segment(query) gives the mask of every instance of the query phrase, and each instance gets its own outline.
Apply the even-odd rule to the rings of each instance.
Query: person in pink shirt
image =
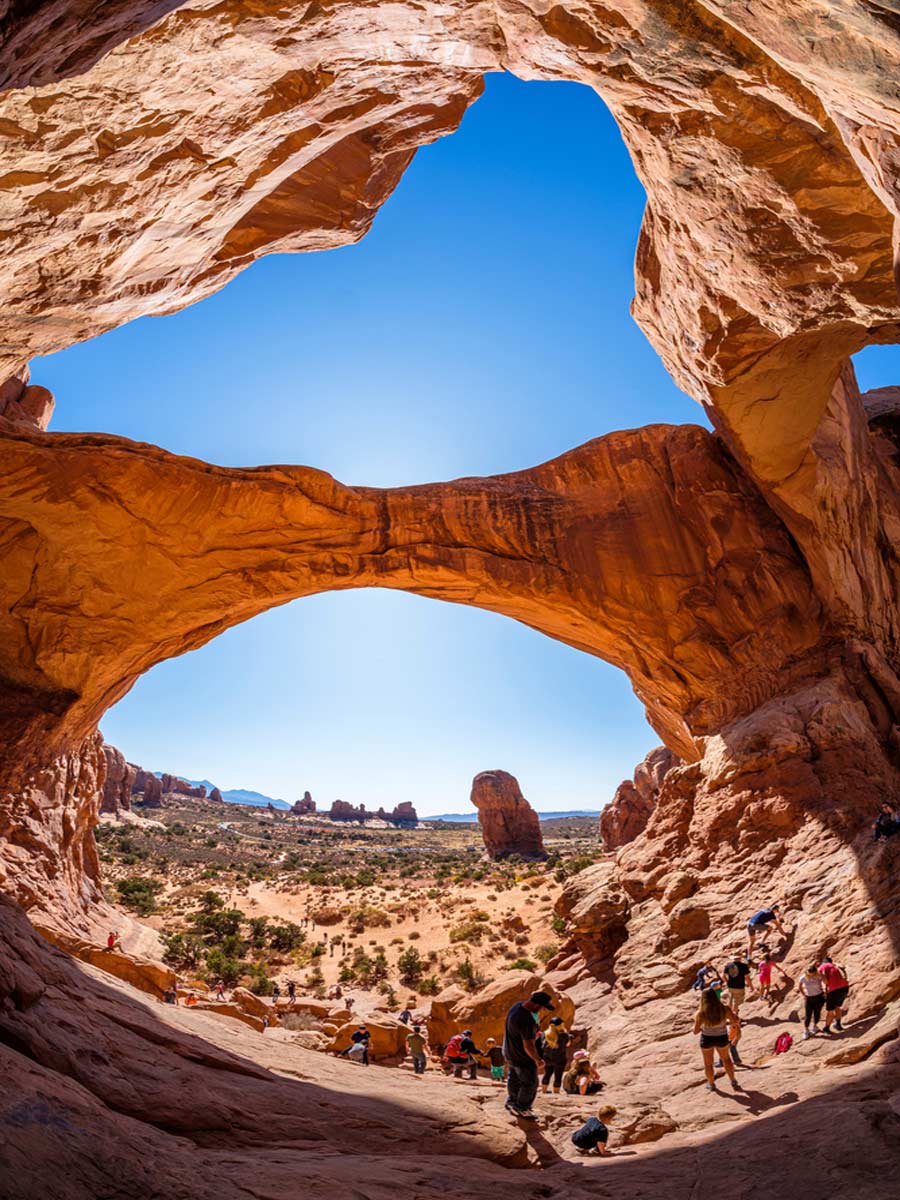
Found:
[[[773,970],[778,972],[784,981],[790,983],[789,978],[773,959],[767,948],[762,947],[763,955],[759,964],[759,977],[760,999],[774,1000],[774,996],[770,996]]]
[[[842,1024],[843,1008],[846,1001],[850,985],[846,973],[843,968],[834,963],[830,956],[825,956],[818,968],[818,972],[824,983],[826,994],[825,1004],[826,1012],[826,1021],[823,1032],[830,1035],[832,1022],[836,1031],[843,1032]]]

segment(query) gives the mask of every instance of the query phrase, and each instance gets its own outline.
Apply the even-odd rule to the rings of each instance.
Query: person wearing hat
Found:
[[[535,1045],[538,1015],[541,1010],[554,1011],[551,995],[544,991],[536,991],[526,1000],[514,1003],[506,1014],[503,1051],[508,1067],[506,1108],[515,1117],[530,1120],[536,1119],[532,1106],[538,1090],[538,1073],[542,1063]]]
[[[564,1092],[571,1095],[591,1095],[601,1090],[603,1086],[598,1073],[591,1063],[588,1051],[582,1049],[575,1052],[570,1068],[565,1073],[562,1080],[562,1084]]]
[[[360,1025],[358,1029],[351,1035],[350,1044],[343,1050],[339,1052],[338,1057],[348,1056],[355,1061],[361,1061],[364,1066],[369,1066],[369,1056],[368,1052],[371,1035],[365,1025]]]

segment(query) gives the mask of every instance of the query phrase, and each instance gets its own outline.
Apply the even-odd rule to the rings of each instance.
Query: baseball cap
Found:
[[[552,1001],[550,994],[545,991],[536,991],[531,994],[529,998],[530,1002],[537,1005],[541,1008],[551,1011],[555,1011],[555,1006]]]

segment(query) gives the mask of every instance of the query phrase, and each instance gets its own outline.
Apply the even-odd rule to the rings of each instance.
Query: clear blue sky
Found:
[[[456,134],[420,151],[366,238],[356,246],[320,254],[267,257],[218,294],[172,317],[144,319],[33,364],[33,378],[58,396],[53,429],[110,431],[224,465],[296,462],[323,468],[350,484],[395,485],[520,469],[538,463],[604,432],[655,422],[703,422],[702,410],[676,388],[630,317],[634,251],[644,199],[613,121],[592,91],[570,83],[525,83],[496,74]],[[102,721],[104,735],[139,764],[293,800],[308,788],[322,805],[337,797],[372,807],[411,799],[422,813],[466,810],[472,775],[497,766],[517,775],[527,798],[540,809],[600,808],[656,740],[624,676],[605,664],[493,614],[387,591],[366,590],[304,599],[230,631],[200,651],[158,665]]]

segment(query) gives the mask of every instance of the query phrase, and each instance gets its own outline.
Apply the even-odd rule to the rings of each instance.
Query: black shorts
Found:
[[[722,1048],[729,1045],[729,1037],[727,1034],[717,1035],[710,1035],[705,1033],[701,1033],[700,1040],[700,1045],[701,1049],[712,1048]]]
[[[828,992],[826,998],[826,1011],[830,1012],[843,1006],[847,998],[849,986],[838,988]]]

